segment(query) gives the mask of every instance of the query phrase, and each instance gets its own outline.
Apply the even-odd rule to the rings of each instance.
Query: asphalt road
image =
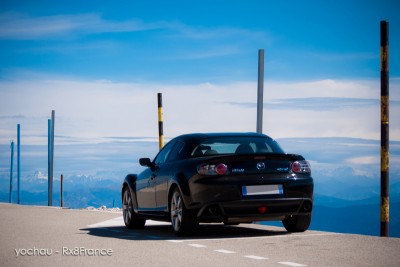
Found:
[[[147,222],[144,230],[129,230],[124,227],[121,213],[60,209],[56,208],[13,205],[1,203],[0,208],[0,266],[174,266],[282,266],[400,266],[400,239],[310,231],[298,234],[288,234],[283,228],[251,224],[227,227],[220,224],[201,225],[197,235],[189,238],[175,237],[169,224],[153,222]]]

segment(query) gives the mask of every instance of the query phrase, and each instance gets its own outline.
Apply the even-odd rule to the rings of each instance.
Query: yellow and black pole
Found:
[[[380,40],[381,46],[380,50],[381,72],[381,213],[380,218],[381,222],[380,231],[380,235],[387,237],[389,236],[389,56],[388,33],[388,21],[380,21]]]
[[[163,125],[163,115],[162,98],[162,93],[158,93],[158,120],[159,138],[159,147],[160,151],[161,149],[164,145]]]

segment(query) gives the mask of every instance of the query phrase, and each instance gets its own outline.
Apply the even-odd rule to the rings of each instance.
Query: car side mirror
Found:
[[[152,167],[153,165],[150,159],[148,158],[141,158],[139,159],[139,163],[141,166],[148,167]]]

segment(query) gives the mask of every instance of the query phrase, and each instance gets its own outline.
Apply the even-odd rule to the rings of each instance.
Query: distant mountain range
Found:
[[[349,138],[291,138],[277,140],[287,153],[301,153],[311,162],[315,188],[314,208],[311,229],[328,231],[374,235],[379,235],[380,193],[379,141]],[[53,193],[53,206],[60,206],[60,174],[64,174],[64,191],[63,195],[65,206],[72,208],[82,208],[90,206],[99,207],[103,205],[121,207],[121,198],[120,193],[122,181],[126,174],[140,172],[143,168],[138,165],[139,157],[154,157],[158,150],[158,144],[154,142],[142,141],[120,141],[95,144],[82,144],[56,145],[55,152],[55,173]],[[47,205],[47,146],[21,146],[21,152],[21,203],[29,205]],[[390,189],[390,235],[400,237],[400,163],[400,142],[391,142]],[[8,202],[9,194],[9,146],[0,145],[0,202]],[[13,192],[13,202],[16,203],[16,174],[14,171]]]
[[[351,201],[324,196],[320,195],[315,195],[315,207],[313,213],[312,229],[329,231],[347,233],[353,233],[371,235],[380,235],[380,197],[377,196],[366,199],[354,201]],[[391,194],[390,201],[390,235],[394,237],[400,237],[400,194]]]
[[[116,206],[121,208],[121,191],[122,177],[115,178],[116,173],[109,173],[109,178],[104,178],[105,173],[100,173],[97,175],[73,175],[64,178],[63,189],[63,198],[64,206],[71,208],[83,208],[89,206],[98,207],[104,205],[108,207]],[[37,178],[42,172],[35,172],[32,176],[28,175],[22,179],[21,186],[21,204],[32,205],[48,205],[48,183],[47,179]],[[58,178],[53,181],[53,206],[60,206],[60,179]],[[2,189],[0,192],[0,202],[8,202],[9,197],[9,193]],[[13,197],[13,202],[17,203],[17,193],[14,186]],[[6,187],[3,179],[1,179],[1,188]]]

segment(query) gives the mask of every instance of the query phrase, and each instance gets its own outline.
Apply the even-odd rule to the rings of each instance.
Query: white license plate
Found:
[[[244,196],[261,195],[278,195],[283,194],[283,186],[281,185],[257,185],[253,186],[243,186],[242,189],[242,193]]]

